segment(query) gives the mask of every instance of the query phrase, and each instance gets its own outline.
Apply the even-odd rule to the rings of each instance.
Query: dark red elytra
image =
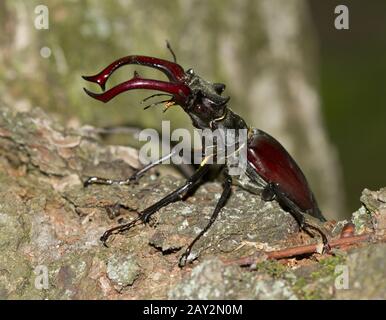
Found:
[[[249,163],[264,180],[268,183],[276,183],[279,190],[285,193],[289,199],[297,205],[301,210],[310,214],[320,219],[324,220],[319,210],[313,194],[303,173],[295,161],[278,141],[268,134],[258,129],[256,133],[248,143],[248,149],[247,158]]]

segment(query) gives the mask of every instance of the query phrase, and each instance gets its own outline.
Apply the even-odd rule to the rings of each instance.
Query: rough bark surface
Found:
[[[281,210],[275,202],[264,203],[259,198],[234,187],[231,198],[210,231],[194,246],[194,254],[199,257],[193,264],[183,269],[177,266],[178,259],[185,247],[207,222],[220,193],[221,185],[216,182],[206,183],[185,201],[172,204],[159,211],[149,225],[138,226],[123,235],[117,235],[109,243],[108,249],[99,242],[99,237],[108,227],[136,217],[138,212],[162,197],[182,183],[182,179],[152,171],[135,184],[128,186],[91,186],[85,189],[81,183],[87,176],[116,177],[127,177],[138,167],[137,150],[125,147],[103,145],[97,136],[90,133],[89,128],[70,129],[60,125],[39,109],[21,113],[3,105],[0,109],[0,298],[73,299],[140,299],[168,298],[183,299],[249,299],[386,298],[385,243],[368,244],[346,251],[339,251],[327,256],[314,255],[309,258],[258,262],[252,270],[226,264],[225,260],[240,258],[262,249],[269,250],[316,241],[298,230],[297,224],[289,214]],[[386,228],[386,188],[377,192],[364,191],[361,200],[364,206],[352,216],[358,233],[373,231],[382,237]],[[349,268],[350,290],[335,290],[336,265],[345,265]],[[107,206],[121,204],[120,216],[110,220],[106,212]],[[48,270],[48,288],[42,288],[41,270]],[[333,234],[338,234],[344,222],[338,222]]]

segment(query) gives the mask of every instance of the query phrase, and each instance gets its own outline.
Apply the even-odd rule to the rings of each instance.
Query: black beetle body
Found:
[[[306,215],[310,215],[322,221],[326,221],[319,209],[314,196],[303,173],[294,160],[280,143],[271,136],[261,130],[249,128],[243,119],[227,107],[229,97],[221,96],[226,86],[220,83],[211,83],[196,75],[191,68],[185,72],[181,66],[176,63],[156,58],[143,56],[128,56],[115,61],[97,75],[89,77],[84,77],[85,80],[98,83],[104,92],[100,94],[93,93],[85,89],[86,93],[92,97],[101,101],[106,102],[122,92],[134,89],[147,89],[158,90],[171,97],[167,104],[179,104],[192,120],[193,125],[197,128],[214,130],[243,129],[248,129],[247,152],[247,167],[243,176],[233,179],[225,173],[224,190],[207,226],[193,241],[186,250],[180,261],[180,265],[184,265],[194,244],[209,228],[214,221],[230,194],[232,181],[244,188],[254,193],[259,193],[265,201],[277,200],[281,206],[295,217],[301,227],[317,230],[322,236],[326,245],[327,241],[325,234],[312,224],[306,221]],[[194,187],[208,170],[208,166],[204,162],[193,176],[181,187],[142,212],[138,218],[127,224],[110,229],[100,238],[104,243],[112,233],[122,232],[131,228],[138,222],[147,222],[152,214],[169,203],[180,200],[182,196]],[[105,85],[111,74],[118,68],[127,64],[135,64],[153,67],[163,72],[168,78],[170,82],[141,78],[136,72],[133,78],[105,92]],[[136,179],[151,167],[162,162],[161,160],[152,164],[139,171],[134,177],[120,181],[109,180],[93,177],[86,181],[86,185],[94,183],[105,184],[127,184]]]

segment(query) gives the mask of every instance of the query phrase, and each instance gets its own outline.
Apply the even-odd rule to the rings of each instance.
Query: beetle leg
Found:
[[[138,181],[138,179],[144,175],[147,171],[156,166],[160,164],[173,156],[175,152],[173,150],[172,152],[163,157],[160,158],[153,162],[151,162],[145,166],[141,169],[135,171],[135,173],[128,178],[123,180],[118,180],[108,179],[97,177],[90,177],[84,182],[84,186],[86,187],[92,184],[113,185],[127,185],[134,181]]]
[[[225,181],[224,183],[224,187],[220,198],[216,205],[208,224],[205,227],[194,239],[189,245],[185,251],[180,258],[179,262],[179,266],[181,267],[185,266],[186,263],[192,248],[197,241],[205,234],[215,221],[218,216],[219,213],[224,206],[231,193],[231,188],[232,180],[230,176],[226,175]]]
[[[273,201],[276,197],[274,184],[272,183],[270,183],[266,185],[266,186],[263,190],[261,195],[263,200],[266,201]]]
[[[308,233],[310,229],[315,231],[319,233],[322,239],[324,246],[324,251],[329,251],[329,247],[330,248],[327,235],[328,233],[320,224],[320,222],[315,219],[307,214],[307,217],[294,202],[289,199],[286,194],[281,191],[276,183],[269,183],[262,193],[267,190],[268,195],[271,191],[274,195],[274,198],[278,201],[280,205],[286,207],[293,216],[297,221],[301,229],[307,231]]]
[[[121,233],[132,228],[134,226],[139,222],[147,223],[152,215],[163,207],[171,203],[182,199],[184,195],[195,187],[195,186],[205,174],[208,170],[210,166],[203,164],[196,171],[186,182],[186,183],[157,202],[141,212],[139,217],[128,223],[123,225],[117,226],[113,228],[108,230],[104,233],[100,239],[105,246],[107,240],[112,234]]]

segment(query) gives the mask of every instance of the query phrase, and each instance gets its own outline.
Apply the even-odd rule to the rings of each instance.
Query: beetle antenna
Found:
[[[151,107],[167,102],[169,102],[172,100],[168,99],[166,100],[164,100],[156,102],[146,106],[145,108],[144,106],[144,110],[145,110]]]
[[[166,40],[166,45],[168,50],[169,50],[173,57],[174,63],[177,63],[177,59],[175,54],[168,40]]]
[[[154,97],[161,96],[168,96],[172,97],[172,95],[164,93],[158,93],[151,95],[143,99],[140,103],[142,104],[148,100]]]

